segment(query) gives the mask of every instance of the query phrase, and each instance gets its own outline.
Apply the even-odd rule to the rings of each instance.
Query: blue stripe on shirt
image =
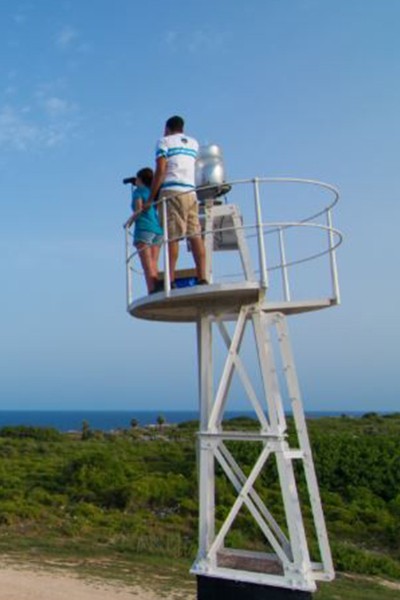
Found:
[[[189,184],[177,181],[173,181],[169,180],[171,181],[165,181],[161,186],[161,188],[164,188],[174,186],[174,187],[177,186],[189,189],[196,189],[194,188],[196,187],[191,184]]]
[[[189,156],[195,158],[197,157],[197,152],[196,150],[182,147],[174,147],[176,148],[172,148],[168,149],[167,156],[170,157],[170,156],[183,155]]]

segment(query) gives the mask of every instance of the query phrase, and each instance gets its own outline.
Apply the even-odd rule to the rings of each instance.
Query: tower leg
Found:
[[[307,600],[316,588],[315,580],[331,580],[334,574],[317,482],[285,316],[277,313],[265,314],[259,305],[242,307],[231,335],[222,318],[203,316],[198,323],[199,381],[200,395],[199,472],[199,553],[191,572],[198,577],[198,600],[208,600],[224,597],[235,600]],[[234,372],[239,376],[259,423],[259,431],[240,431],[224,430],[223,419]],[[251,514],[265,541],[265,549],[252,550],[253,544],[242,549],[232,548],[227,537],[244,507]],[[294,462],[301,462],[304,471],[321,559],[321,563],[313,562],[310,556],[300,497],[298,492]],[[276,511],[284,513],[284,523],[277,521],[267,503],[262,491],[262,473],[271,461],[276,466],[283,508],[275,507]],[[258,393],[240,357],[242,341],[248,324],[252,325],[262,384]],[[224,506],[225,520],[216,526],[215,474],[217,466],[233,487],[236,497],[231,507]],[[216,322],[227,349],[227,356],[218,385],[214,386],[212,358],[212,322]],[[298,444],[293,447],[289,442],[281,388],[285,378],[298,439]],[[250,453],[255,463],[241,466],[235,455],[239,444],[254,444]],[[283,368],[283,377],[279,377],[276,365],[276,357]],[[273,343],[271,337],[276,331],[277,343]]]
[[[215,536],[215,507],[214,456],[213,445],[208,441],[203,441],[199,435],[198,445],[199,471],[198,477],[199,481],[199,552],[198,556],[200,560],[205,557]],[[200,431],[206,431],[208,426],[212,408],[213,390],[212,345],[212,320],[208,317],[203,317],[198,321],[197,328],[198,350],[199,378],[200,416]]]
[[[301,393],[296,371],[295,365],[286,318],[282,315],[276,315],[275,320],[285,376],[289,393],[293,415],[300,447],[303,454],[303,465],[310,501],[322,563],[321,578],[328,581],[334,578],[334,568],[331,554],[326,526],[321,503],[318,485],[307,428],[307,426],[302,404]]]

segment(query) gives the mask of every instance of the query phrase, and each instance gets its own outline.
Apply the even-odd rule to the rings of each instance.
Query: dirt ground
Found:
[[[155,600],[159,597],[156,593],[136,587],[129,587],[122,584],[112,584],[96,582],[80,578],[72,574],[67,574],[50,571],[38,571],[28,568],[0,564],[0,600]],[[169,600],[166,596],[164,600]]]

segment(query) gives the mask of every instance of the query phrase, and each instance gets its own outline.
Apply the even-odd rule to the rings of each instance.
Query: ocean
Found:
[[[87,422],[91,428],[103,431],[109,431],[118,429],[129,428],[132,419],[136,419],[140,426],[155,424],[159,415],[165,419],[165,423],[174,424],[198,419],[198,411],[165,411],[160,409],[151,411],[106,411],[76,410],[62,411],[0,411],[0,427],[21,425],[30,426],[55,428],[61,432],[76,431],[81,430],[83,421]],[[330,416],[340,416],[344,411],[333,412],[311,411],[305,414],[309,418],[318,418]],[[255,416],[247,411],[228,411],[225,418],[232,418],[240,416]],[[346,412],[345,415],[357,417],[361,416],[363,412]]]

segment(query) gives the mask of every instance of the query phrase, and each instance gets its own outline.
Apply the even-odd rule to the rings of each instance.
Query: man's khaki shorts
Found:
[[[158,200],[168,198],[167,205],[168,240],[174,240],[200,234],[201,230],[199,219],[197,197],[195,192],[182,193],[175,190],[161,190]],[[159,211],[160,221],[163,227],[162,210],[162,203],[159,203]]]

